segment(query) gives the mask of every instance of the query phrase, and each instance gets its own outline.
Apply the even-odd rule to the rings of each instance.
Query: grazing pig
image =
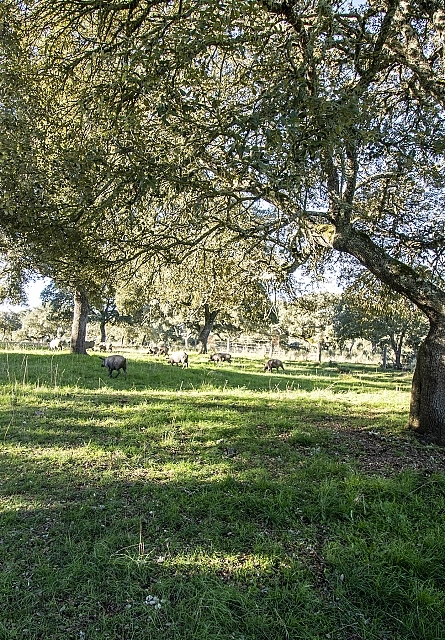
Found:
[[[182,364],[183,368],[188,366],[188,354],[184,351],[176,351],[178,352],[173,352],[167,356],[167,359],[170,364],[173,365],[175,364],[179,366],[180,362]]]
[[[55,338],[49,342],[49,348],[52,350],[61,350],[62,348],[62,340],[59,338]]]
[[[164,345],[159,346],[156,345],[149,347],[148,353],[152,355],[167,355],[168,353],[168,349],[169,348]]]
[[[109,376],[112,377],[112,371],[117,371],[116,378],[119,374],[122,368],[126,378],[127,375],[126,370],[127,361],[126,363],[126,358],[120,355],[112,355],[114,356],[109,356],[105,358],[101,358],[102,360],[102,366],[108,368]]]
[[[264,371],[268,371],[272,372],[273,368],[277,370],[277,373],[279,368],[280,368],[284,371],[284,367],[282,361],[278,359],[270,359],[265,363],[264,367]]]
[[[98,345],[100,353],[101,352],[105,352],[107,351],[111,352],[113,351],[113,347],[111,343],[106,343],[102,342]]]
[[[217,352],[219,353],[212,354],[210,357],[210,361],[213,362],[223,362],[225,361],[231,363],[231,354],[227,353]]]

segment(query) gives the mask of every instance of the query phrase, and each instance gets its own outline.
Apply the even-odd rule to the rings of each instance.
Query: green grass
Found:
[[[444,451],[418,444],[406,430],[411,375],[350,364],[347,374],[325,364],[287,363],[285,373],[263,373],[260,360],[235,358],[231,365],[210,365],[207,357],[192,355],[190,369],[167,366],[164,359],[129,352],[128,376],[110,380],[96,355],[86,357],[47,352],[0,351],[0,639],[267,640],[347,640],[408,639],[439,640],[445,637],[445,581],[444,560],[445,496]]]

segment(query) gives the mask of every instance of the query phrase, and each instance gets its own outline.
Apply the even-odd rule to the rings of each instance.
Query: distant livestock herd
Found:
[[[106,342],[101,342],[97,343],[97,345],[95,341],[85,341],[85,349],[93,349],[93,351],[96,346],[100,352],[113,352],[113,347],[112,343]],[[53,338],[48,344],[49,349],[54,350],[62,350],[63,346],[68,344],[63,339],[59,338]]]
[[[168,348],[164,346],[159,347],[150,347],[148,351],[148,355],[164,355],[169,364],[178,366],[182,364],[182,368],[189,368],[189,357],[186,351],[182,350],[170,352]],[[127,375],[127,362],[126,357],[116,354],[107,357],[101,358],[102,362],[101,366],[106,368],[110,377],[117,377],[122,369],[125,376]],[[281,360],[276,358],[270,358],[264,365],[263,371],[272,373],[275,368],[278,373],[279,369],[285,372],[283,364]],[[113,345],[110,343],[101,342],[96,345],[93,341],[86,341],[84,346],[88,349],[94,349],[96,346],[100,352],[113,352]],[[218,352],[210,355],[209,362],[213,363],[232,362],[232,354],[225,352]],[[61,350],[64,344],[60,338],[55,338],[48,343],[50,350]],[[113,376],[113,371],[116,371],[116,376]]]
[[[125,357],[117,354],[102,359],[102,366],[108,368],[109,377],[113,377],[111,372],[116,371],[117,373],[115,377],[119,376],[120,370],[122,370],[126,376],[126,372],[127,362]],[[183,350],[172,352],[166,355],[168,363],[172,365],[182,365],[182,368],[188,368],[189,364],[189,359],[188,354]],[[274,358],[276,359],[270,359],[265,363],[263,371],[267,371],[272,372],[275,368],[277,371],[281,368],[285,372],[282,360]],[[211,355],[209,361],[212,362],[227,362],[231,363],[232,358],[231,354],[219,352]]]

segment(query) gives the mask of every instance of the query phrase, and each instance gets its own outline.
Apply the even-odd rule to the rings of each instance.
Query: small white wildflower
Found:
[[[157,609],[163,608],[162,607],[162,605],[166,602],[165,599],[160,599],[156,596],[148,595],[145,600],[145,604],[152,606]]]

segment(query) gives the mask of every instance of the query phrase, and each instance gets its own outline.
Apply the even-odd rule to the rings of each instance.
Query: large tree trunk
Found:
[[[413,378],[410,411],[409,425],[426,440],[438,444],[445,445],[445,318],[439,323],[430,322],[430,330],[418,353],[416,366]]]
[[[214,311],[210,311],[208,304],[205,304],[204,308],[205,318],[205,324],[198,337],[198,342],[200,343],[200,347],[199,351],[202,353],[207,353],[207,342],[210,334],[213,328],[214,322],[218,313],[218,310]]]
[[[333,248],[354,256],[380,280],[409,299],[427,316],[430,323],[430,330],[424,342],[420,347],[412,385],[409,426],[428,441],[445,447],[445,292],[422,274],[393,258],[377,245],[363,232],[354,230],[351,225],[340,225],[333,237]]]
[[[89,306],[87,296],[84,290],[79,289],[74,292],[74,310],[71,337],[71,353],[86,354],[85,341],[86,335],[87,321],[89,310]]]

